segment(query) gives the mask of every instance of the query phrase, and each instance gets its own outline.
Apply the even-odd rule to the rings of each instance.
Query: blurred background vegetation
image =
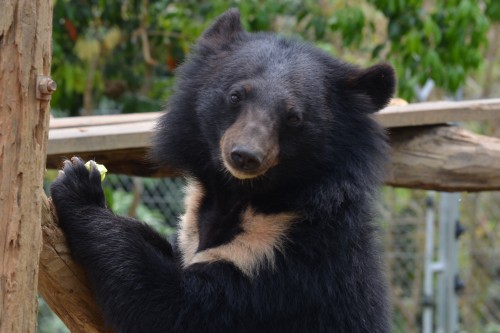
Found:
[[[491,77],[481,77],[480,71],[490,67],[489,46],[496,51],[499,35],[492,25],[500,20],[500,2],[496,0],[477,1],[473,0],[428,1],[418,0],[376,0],[330,1],[302,0],[273,1],[251,0],[242,1],[148,0],[56,0],[54,10],[52,75],[60,85],[60,90],[52,98],[51,107],[57,115],[84,115],[123,112],[143,112],[160,110],[172,91],[175,69],[184,59],[196,39],[212,20],[227,8],[239,7],[245,27],[251,31],[275,31],[310,41],[333,55],[360,65],[365,65],[382,60],[395,65],[399,80],[398,95],[410,101],[418,97],[418,89],[432,79],[441,94],[454,94],[467,83],[467,79],[475,78],[475,85],[484,86]],[[487,95],[492,89],[478,92],[475,86],[473,93]]]
[[[58,84],[58,92],[52,96],[51,107],[53,116],[70,116],[160,111],[172,92],[176,67],[182,63],[196,39],[215,17],[230,7],[239,7],[244,27],[250,31],[273,31],[311,42],[333,55],[364,67],[383,60],[393,64],[398,74],[398,96],[412,102],[430,100],[500,97],[500,0],[355,0],[351,1],[329,0],[243,1],[147,0],[54,0],[52,76]],[[460,265],[467,287],[461,299],[461,332],[500,333],[500,238],[499,193],[463,194],[462,217],[468,231],[461,243]],[[386,188],[383,192],[384,203],[381,207],[385,234],[383,238],[387,253],[394,304],[394,332],[418,332],[420,327],[425,203],[426,191]],[[110,175],[105,183],[109,205],[119,213],[138,217],[151,223],[164,234],[172,235],[175,225],[175,216],[181,212],[182,180],[161,181]],[[39,332],[67,332],[40,298]],[[464,124],[483,134],[500,135],[500,124],[493,122]]]

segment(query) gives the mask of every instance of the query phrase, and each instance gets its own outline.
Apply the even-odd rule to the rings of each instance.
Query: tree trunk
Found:
[[[42,100],[36,98],[37,75],[48,75],[50,70],[52,25],[52,0],[0,0],[0,7],[0,248],[0,333],[36,332],[37,324],[37,294],[38,264],[41,245],[41,230],[40,225],[45,164],[48,136],[49,104],[50,94],[42,95],[46,98]]]

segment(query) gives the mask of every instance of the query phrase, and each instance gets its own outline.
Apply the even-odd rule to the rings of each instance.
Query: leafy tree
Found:
[[[274,30],[312,41],[334,55],[350,54],[349,60],[363,64],[382,60],[386,60],[395,65],[399,80],[399,95],[410,100],[414,99],[414,89],[432,78],[436,86],[453,93],[464,83],[466,76],[481,65],[489,22],[500,17],[499,1],[493,0],[457,0],[443,1],[403,0],[373,0],[335,1],[290,0],[281,2],[257,0],[240,1],[150,0],[133,1],[111,0],[57,0],[54,9],[54,31],[53,76],[60,83],[61,91],[53,96],[53,108],[76,116],[82,108],[84,114],[90,114],[97,110],[101,112],[136,112],[160,110],[172,90],[175,68],[185,57],[195,39],[218,14],[230,7],[239,7],[244,25],[251,31]]]
[[[461,85],[465,82],[466,76],[471,70],[477,69],[482,62],[484,49],[487,42],[486,34],[489,27],[489,20],[483,8],[485,4],[487,12],[499,4],[493,0],[483,3],[473,0],[436,1],[432,6],[422,0],[410,0],[406,1],[390,0],[369,0],[373,5],[383,12],[388,19],[388,40],[374,48],[373,56],[377,56],[378,52],[389,44],[388,57],[397,69],[399,81],[399,94],[411,99],[415,86],[422,85],[431,78],[439,86],[450,92],[456,92]]]

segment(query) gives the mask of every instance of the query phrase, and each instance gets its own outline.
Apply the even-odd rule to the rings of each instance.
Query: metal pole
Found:
[[[455,289],[455,281],[458,271],[458,261],[457,254],[458,246],[456,234],[459,214],[460,196],[458,193],[441,193],[440,207],[439,212],[439,245],[438,249],[439,255],[439,260],[444,263],[443,271],[438,278],[437,307],[437,322],[436,333],[454,333],[458,332],[458,301]]]
[[[434,303],[433,282],[433,271],[432,266],[434,258],[434,239],[435,215],[434,210],[435,192],[429,190],[426,203],[427,208],[426,213],[426,238],[424,264],[424,279],[423,302],[422,331],[424,333],[433,333],[433,313],[435,302]]]

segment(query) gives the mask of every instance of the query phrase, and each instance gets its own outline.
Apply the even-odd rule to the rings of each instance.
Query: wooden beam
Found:
[[[52,118],[50,122],[50,128],[54,129],[83,127],[105,125],[110,125],[130,123],[135,123],[149,121],[156,121],[163,112],[148,112],[146,113],[120,114],[112,115],[85,116],[75,117]]]
[[[149,145],[150,138],[156,123],[155,121],[141,121],[143,122],[120,123],[105,125],[64,128],[58,128],[49,132],[49,144],[48,155],[54,155],[56,154],[61,155],[71,153],[97,152],[101,151],[127,149],[145,147]]]
[[[438,126],[395,128],[390,131],[392,154],[386,182],[390,186],[450,191],[485,191],[500,190],[500,139],[479,135],[459,127],[442,125]],[[147,177],[172,177],[180,175],[173,170],[158,169],[145,158],[147,147],[79,154],[82,158],[87,159],[95,158],[99,163],[104,163],[110,172]],[[50,167],[59,168],[61,164],[61,159],[48,157],[47,163]]]
[[[52,0],[0,0],[0,209],[0,333],[17,333],[36,332],[37,322],[37,297],[38,259],[41,247],[41,229],[40,225],[45,161],[48,140],[47,136],[49,125],[49,100],[53,85],[46,85],[44,90],[38,90],[37,79],[38,75],[50,75],[52,37]],[[41,96],[37,97],[38,92],[44,92]]]
[[[454,126],[429,126],[425,127],[404,128],[391,130],[391,139],[392,153],[391,166],[386,180],[387,184],[392,186],[447,191],[485,191],[500,190],[500,138],[496,138],[479,135],[462,128]]]
[[[90,333],[111,332],[104,324],[103,314],[94,301],[89,283],[82,268],[72,260],[63,231],[58,227],[55,212],[48,198],[42,194],[42,224],[43,246],[40,258],[39,289],[43,297],[52,309],[72,332],[83,332]]]
[[[174,177],[179,176],[179,173],[174,170],[166,169],[160,169],[153,163],[146,158],[148,151],[147,147],[136,148],[90,152],[87,151],[77,152],[73,154],[68,154],[64,156],[54,155],[49,155],[47,158],[47,168],[52,169],[58,169],[62,167],[62,162],[64,157],[69,158],[75,155],[80,157],[85,160],[94,160],[101,164],[105,165],[109,173],[124,174],[133,176],[152,177]]]

